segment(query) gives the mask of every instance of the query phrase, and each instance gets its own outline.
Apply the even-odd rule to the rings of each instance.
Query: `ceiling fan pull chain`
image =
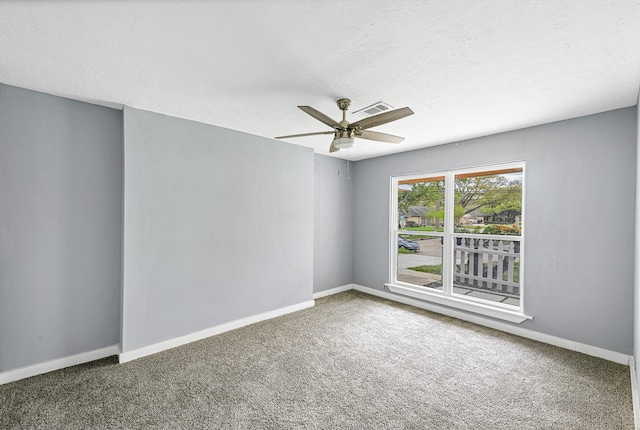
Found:
[[[347,178],[349,181],[350,177],[350,169],[349,152],[349,148],[347,148],[347,154],[346,158],[347,168]]]

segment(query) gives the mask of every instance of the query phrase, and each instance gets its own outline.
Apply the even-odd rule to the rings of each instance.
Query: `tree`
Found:
[[[425,217],[431,220],[436,229],[440,227],[440,225],[444,220],[444,210],[431,210],[424,213]]]
[[[398,209],[402,212],[407,212],[410,206],[424,206],[429,208],[438,206],[435,210],[439,210],[444,203],[444,181],[433,181],[429,182],[422,182],[411,184],[411,189],[407,190],[402,190],[398,194]]]
[[[504,214],[512,218],[521,213],[522,189],[522,185],[520,181],[510,181],[503,175],[488,175],[486,176],[475,176],[466,178],[456,179],[455,186],[456,201],[464,210],[463,215],[467,214],[479,209],[488,214]]]
[[[400,212],[408,212],[411,206],[421,206],[426,207],[430,210],[423,214],[426,218],[430,218],[434,220],[434,227],[439,228],[444,216],[443,210],[444,204],[444,180],[435,180],[437,181],[422,182],[411,184],[411,189],[402,191],[398,193],[398,208]],[[441,217],[439,214],[442,212]]]
[[[514,223],[516,219],[522,212],[522,183],[519,181],[511,181],[490,192],[488,196],[484,200],[482,210],[485,213],[501,217],[505,222]]]
[[[521,213],[522,185],[519,180],[509,181],[506,175],[497,175],[475,176],[455,179],[455,200],[454,215],[456,219],[479,209],[486,213],[499,215],[512,219]],[[400,212],[408,212],[410,206],[422,206],[429,209],[424,216],[433,220],[435,227],[439,227],[444,218],[444,204],[445,194],[444,180],[435,180],[411,184],[411,188],[402,190],[398,194],[398,208]]]

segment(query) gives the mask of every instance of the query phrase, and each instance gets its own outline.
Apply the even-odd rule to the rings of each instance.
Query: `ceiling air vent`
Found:
[[[388,111],[393,110],[393,106],[381,101],[361,109],[353,112],[354,115],[357,115],[362,117],[366,117],[374,115]]]

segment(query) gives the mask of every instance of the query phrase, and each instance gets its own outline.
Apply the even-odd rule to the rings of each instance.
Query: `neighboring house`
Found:
[[[461,224],[485,224],[490,223],[494,216],[489,214],[484,213],[481,209],[477,209],[464,215],[461,220]]]
[[[399,215],[404,218],[407,226],[411,226],[413,222],[414,224],[421,226],[427,226],[432,224],[428,218],[426,218],[425,214],[432,210],[428,208],[421,206],[410,206],[407,211]]]
[[[477,209],[464,215],[461,220],[461,224],[511,224],[520,223],[519,216],[507,216],[500,214],[490,214],[484,213],[481,209]]]
[[[467,214],[466,214],[460,219],[460,223],[464,225],[483,224],[512,224],[517,222],[513,217],[503,216],[499,214],[488,214],[479,209],[477,209]],[[406,212],[400,213],[400,216],[404,218],[406,226],[418,225],[416,226],[434,226],[434,219],[426,217],[426,214],[434,210],[427,207],[421,206],[410,206]]]

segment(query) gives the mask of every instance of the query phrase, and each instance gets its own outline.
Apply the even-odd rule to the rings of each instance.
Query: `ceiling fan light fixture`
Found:
[[[353,146],[355,141],[355,138],[351,137],[335,137],[332,143],[334,147],[341,149],[349,148]]]
[[[335,148],[342,149],[349,148],[353,146],[355,141],[355,138],[353,130],[343,130],[336,132],[332,144]]]

